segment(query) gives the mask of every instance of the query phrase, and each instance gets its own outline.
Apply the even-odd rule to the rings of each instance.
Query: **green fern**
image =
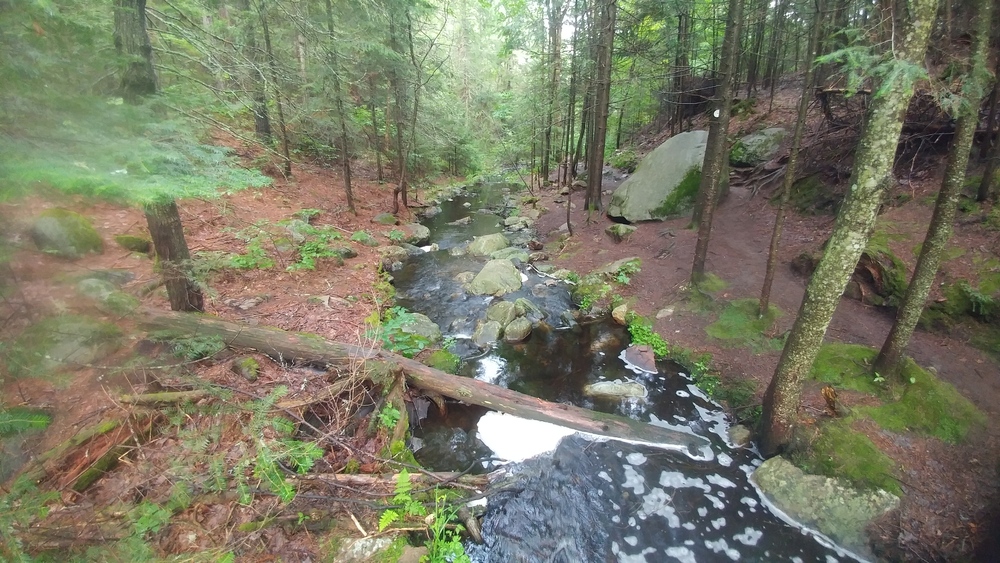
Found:
[[[19,407],[14,407],[9,409],[0,410],[0,436],[4,436],[24,432],[30,430],[45,429],[51,422],[51,416],[43,412]]]

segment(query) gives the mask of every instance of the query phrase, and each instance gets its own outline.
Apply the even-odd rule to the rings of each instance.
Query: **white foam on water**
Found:
[[[666,550],[666,555],[676,559],[682,563],[697,563],[694,553],[685,547],[671,547]]]
[[[712,550],[716,553],[723,553],[732,560],[735,561],[740,559],[740,553],[735,549],[729,548],[726,539],[721,539],[714,541],[705,541],[705,547]]]
[[[749,527],[746,527],[743,533],[734,535],[733,539],[738,542],[748,546],[755,546],[763,535],[763,532]]]
[[[645,490],[645,480],[643,475],[635,471],[634,467],[626,464],[624,467],[625,482],[621,485],[625,488],[631,488],[636,495],[642,495]]]
[[[575,433],[574,430],[545,422],[535,421],[491,411],[481,417],[478,424],[478,438],[502,460],[509,462],[520,462],[533,457],[554,451],[561,439]]]
[[[733,458],[724,452],[720,452],[717,456],[718,463],[724,467],[730,467],[733,462]]]
[[[726,524],[726,520],[723,516],[719,518],[711,521],[712,526],[717,530],[721,529]]]
[[[666,494],[664,490],[657,487],[652,489],[649,494],[643,496],[643,505],[638,514],[640,518],[645,519],[650,516],[654,515],[658,515],[666,519],[669,527],[676,528],[680,526],[680,521],[672,504],[673,497]]]
[[[720,475],[716,474],[711,474],[707,476],[707,480],[711,483],[718,486],[725,488],[736,488],[736,484],[730,480]]]
[[[626,461],[631,464],[637,466],[642,465],[648,459],[642,453],[638,452],[634,452],[626,455]]]
[[[674,471],[663,471],[660,475],[659,484],[665,487],[678,488],[697,488],[702,490],[707,493],[711,491],[711,487],[704,482],[701,478],[691,478],[687,477],[682,473]]]

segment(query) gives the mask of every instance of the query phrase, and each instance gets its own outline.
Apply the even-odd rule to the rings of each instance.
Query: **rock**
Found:
[[[505,301],[499,301],[493,303],[487,308],[486,315],[487,320],[495,321],[499,323],[501,327],[505,327],[513,321],[517,316],[516,308],[514,303]]]
[[[518,317],[508,324],[504,329],[504,339],[509,342],[518,342],[523,340],[528,337],[532,329],[532,322],[523,317]]]
[[[259,364],[255,358],[248,356],[234,359],[230,367],[231,371],[245,378],[247,381],[252,382],[256,381],[259,375],[260,368]]]
[[[332,250],[340,256],[341,258],[346,259],[357,257],[358,255],[357,251],[351,247],[346,245],[333,248]]]
[[[629,257],[626,257],[604,265],[593,272],[594,274],[613,277],[617,275],[618,271],[628,263],[635,261],[641,261],[640,257],[633,256]]]
[[[736,424],[730,427],[727,432],[730,442],[737,447],[743,447],[748,445],[751,440],[751,432],[746,426]]]
[[[604,381],[584,386],[584,395],[617,398],[643,398],[647,397],[648,393],[647,389],[640,382],[616,380],[614,381]]]
[[[74,260],[81,258],[88,253],[103,253],[103,241],[99,234],[87,218],[75,212],[61,208],[54,208],[43,212],[36,219],[31,228],[30,235],[37,248],[43,252]]]
[[[656,313],[655,318],[660,319],[672,316],[674,312],[674,308],[672,306],[661,309]]]
[[[899,505],[899,499],[886,491],[858,491],[839,479],[806,474],[779,455],[765,461],[751,476],[762,492],[776,507],[804,525],[816,529],[840,545],[868,559],[875,559],[868,546],[865,529],[871,521]]]
[[[802,252],[791,261],[790,266],[793,272],[798,275],[804,277],[810,277],[818,265],[819,260],[811,254],[806,252]]]
[[[418,546],[418,547],[407,545],[403,547],[403,551],[396,563],[419,563],[425,559],[430,560],[428,555],[429,551],[426,546]]]
[[[401,330],[406,333],[416,335],[421,337],[433,344],[441,340],[442,334],[440,327],[428,317],[420,313],[408,313],[409,321],[401,326]]]
[[[117,326],[84,316],[72,315],[61,315],[44,319],[28,327],[6,349],[6,361],[11,377],[48,377],[57,371],[82,367],[95,363],[118,349],[121,344],[121,332]]]
[[[502,329],[501,325],[496,321],[488,321],[478,326],[473,335],[472,339],[480,348],[485,348],[498,340],[500,336]]]
[[[555,278],[561,280],[567,280],[575,274],[573,272],[567,269],[559,269],[550,274]]]
[[[353,233],[350,240],[369,247],[375,247],[379,246],[378,241],[370,234],[365,231],[357,231]]]
[[[619,305],[612,310],[612,317],[614,321],[618,324],[623,326],[627,326],[628,322],[627,317],[630,309],[628,304],[624,303]]]
[[[734,166],[747,166],[751,167],[769,161],[775,154],[780,147],[782,142],[787,135],[787,130],[778,127],[776,128],[768,128],[743,137],[734,143],[729,155],[730,164]]]
[[[548,261],[550,258],[548,254],[544,252],[539,251],[530,253],[528,256],[527,261],[529,263],[534,263],[544,261]],[[541,270],[541,267],[538,268]]]
[[[404,237],[403,242],[417,246],[421,246],[428,243],[430,239],[430,229],[418,223],[409,223],[402,226],[401,229],[404,233]]]
[[[629,238],[629,236],[638,229],[634,226],[616,223],[606,228],[605,231],[616,243],[620,243]]]
[[[310,233],[314,232],[314,228],[309,222],[297,218],[293,218],[281,223],[289,234],[289,235],[296,245],[305,242]]]
[[[474,256],[487,256],[496,251],[508,247],[510,243],[508,239],[501,233],[495,233],[493,234],[476,237],[468,244],[468,253]]]
[[[507,247],[493,252],[490,254],[490,258],[495,259],[519,260],[521,262],[528,262],[530,258],[529,254],[524,249],[511,247]]]
[[[467,225],[471,223],[471,215],[463,218],[447,223],[448,225],[453,226],[463,226]]]
[[[702,165],[708,135],[706,131],[691,131],[669,138],[642,160],[634,173],[616,189],[609,203],[607,213],[609,217],[625,219],[630,222],[650,220],[662,220],[682,213],[691,207],[700,182]]]
[[[649,345],[633,345],[623,350],[620,356],[630,370],[637,372],[641,372],[653,374],[658,373],[658,369],[656,363],[655,353]]]
[[[389,226],[398,224],[398,219],[391,213],[386,212],[376,215],[370,222],[382,225]]]
[[[466,271],[468,272],[461,272],[455,276],[455,280],[462,284],[467,284],[471,282],[475,277],[475,273]]]
[[[132,271],[124,269],[105,269],[89,271],[79,279],[95,279],[105,281],[119,288],[135,279],[135,275]]]
[[[540,218],[542,214],[542,210],[536,209],[527,209],[522,212],[522,215],[526,218],[535,221]]]
[[[433,218],[442,212],[442,207],[435,205],[425,208],[417,213],[419,217],[426,219]]]
[[[493,295],[500,296],[520,289],[522,285],[521,275],[510,260],[490,260],[476,276],[469,285],[469,291],[476,295]]]
[[[345,540],[342,545],[338,553],[334,554],[331,560],[343,563],[365,563],[376,560],[376,555],[385,550],[394,542],[395,538],[390,535],[372,536],[351,540]]]
[[[404,248],[397,246],[386,246],[378,249],[378,251],[381,256],[381,262],[383,266],[387,268],[396,262],[401,262],[407,259],[409,255]]]
[[[399,247],[404,249],[409,257],[418,256],[424,254],[425,251],[421,248],[404,242],[398,244]]]
[[[515,300],[514,304],[516,316],[520,317],[524,317],[533,322],[537,322],[543,319],[547,316],[540,308],[527,298],[519,298]]]
[[[152,250],[152,241],[148,238],[134,235],[122,234],[114,237],[116,243],[123,248],[132,252],[136,252],[144,254],[149,254]]]
[[[571,185],[574,191],[581,191],[587,189],[587,182],[583,180],[579,179],[573,181]]]
[[[560,195],[566,195],[570,194],[570,188],[567,186],[565,186],[560,189]]]

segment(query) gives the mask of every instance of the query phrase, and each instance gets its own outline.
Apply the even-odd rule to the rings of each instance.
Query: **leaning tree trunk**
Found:
[[[142,97],[155,94],[157,90],[156,78],[152,62],[152,49],[146,26],[146,0],[114,0],[114,27],[113,38],[117,54],[123,60],[120,81],[120,87],[123,99],[129,103],[137,103]]]
[[[796,177],[801,143],[804,132],[812,90],[812,82],[815,66],[814,61],[818,47],[820,32],[820,17],[823,7],[823,0],[817,0],[813,22],[806,55],[809,59],[803,80],[803,87],[798,108],[798,113],[788,160],[782,185],[777,212],[771,238],[765,276],[759,301],[758,315],[762,317],[767,313],[772,286],[777,263],[777,253],[790,194]]]
[[[172,310],[177,311],[204,311],[204,302],[202,292],[190,276],[190,254],[184,235],[181,221],[176,203],[172,200],[165,203],[154,203],[146,206],[145,213],[149,230],[157,256]]]
[[[725,161],[728,157],[726,137],[728,132],[733,95],[733,71],[736,61],[742,17],[743,0],[729,0],[727,19],[719,76],[720,82],[718,94],[720,100],[713,114],[708,137],[698,197],[700,203],[699,208],[695,210],[693,221],[699,226],[691,277],[692,284],[696,285],[704,279],[705,263],[713,218],[723,174],[726,170]]]
[[[964,96],[958,110],[956,129],[946,168],[944,179],[935,208],[912,278],[897,312],[895,321],[873,365],[874,371],[884,377],[898,377],[903,363],[903,353],[915,329],[941,261],[941,256],[950,236],[960,194],[964,186],[968,162],[979,115],[979,110],[987,84],[988,71],[986,65],[992,7],[992,0],[980,0],[978,18],[973,19],[976,23],[976,34],[971,65],[962,88]]]
[[[796,423],[803,381],[810,371],[836,307],[874,227],[877,211],[885,191],[891,181],[892,167],[906,108],[913,94],[914,82],[904,73],[891,73],[872,102],[871,114],[859,145],[849,189],[823,256],[806,290],[800,309],[764,398],[760,445],[762,454],[768,456],[780,453],[789,445]],[[909,14],[898,34],[898,50],[893,53],[895,64],[922,66],[938,0],[910,0],[901,6],[900,13]]]

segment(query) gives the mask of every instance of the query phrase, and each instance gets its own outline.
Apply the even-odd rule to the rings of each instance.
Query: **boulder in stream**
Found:
[[[508,324],[504,330],[504,339],[509,342],[520,342],[529,336],[532,329],[532,322],[523,317],[518,317]]]
[[[418,223],[409,223],[401,226],[401,229],[404,234],[403,238],[403,242],[416,246],[421,246],[428,243],[430,239],[430,232],[429,228]]]
[[[468,244],[468,253],[474,256],[489,256],[494,252],[509,246],[509,241],[501,232],[477,237],[474,237],[473,241]]]
[[[496,321],[503,327],[509,325],[517,316],[515,305],[514,303],[505,301],[499,301],[493,303],[487,308],[486,315],[487,320]]]
[[[615,191],[608,206],[607,215],[613,218],[623,219],[630,222],[650,220],[662,220],[683,213],[692,206],[700,181],[708,134],[707,131],[692,131],[679,134],[666,140],[641,161],[634,174],[624,181]]]
[[[647,398],[648,392],[643,384],[633,381],[616,380],[612,381],[602,381],[585,386],[583,391],[585,395],[594,396],[616,398]]]
[[[476,345],[482,348],[486,348],[498,340],[503,328],[499,322],[490,320],[479,325],[475,331],[472,338]]]
[[[852,488],[842,480],[823,476],[807,474],[780,456],[766,460],[752,475],[752,479],[760,488],[763,494],[780,510],[793,519],[824,534],[840,545],[866,558],[875,559],[868,546],[865,529],[871,521],[899,505],[899,498],[883,490],[863,491]]]
[[[493,259],[507,259],[511,260],[516,259],[523,263],[529,261],[529,254],[522,248],[508,247],[493,252],[489,255]]]
[[[520,289],[522,285],[521,275],[510,260],[499,259],[489,261],[476,276],[469,285],[469,291],[476,295],[493,295],[500,296]]]

